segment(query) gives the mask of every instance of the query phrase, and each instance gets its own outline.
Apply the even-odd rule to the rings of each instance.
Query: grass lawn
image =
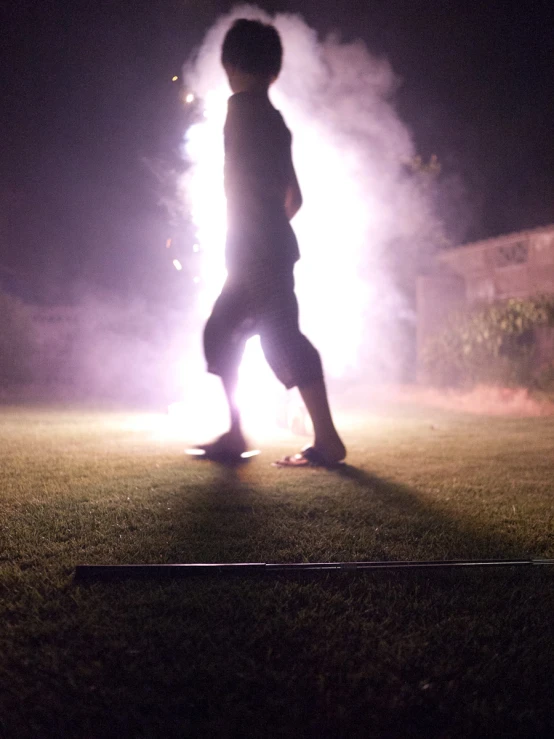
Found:
[[[296,450],[302,439],[282,439],[262,447],[263,454],[236,472],[183,457],[184,440],[165,434],[145,416],[65,409],[2,408],[0,412],[0,737],[396,737],[553,736],[554,726],[554,568],[348,573],[252,578],[200,578],[184,581],[75,584],[71,576],[77,563],[381,560],[464,558],[554,557],[554,418],[500,419],[399,407],[370,413],[346,430],[350,465],[342,472],[274,469],[268,464],[274,457]]]

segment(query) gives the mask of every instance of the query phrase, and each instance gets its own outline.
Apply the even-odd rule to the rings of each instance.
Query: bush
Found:
[[[542,296],[532,299],[512,299],[453,316],[443,331],[427,343],[421,357],[423,369],[429,382],[440,387],[472,386],[478,383],[506,385],[531,385],[536,371],[536,328],[543,326],[554,327],[554,296]]]
[[[23,303],[9,294],[0,292],[0,386],[6,386],[28,382],[32,379],[32,369],[34,350],[33,330],[31,320]]]

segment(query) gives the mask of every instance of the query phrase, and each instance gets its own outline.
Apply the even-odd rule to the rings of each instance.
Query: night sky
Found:
[[[178,165],[178,147],[186,125],[187,112],[179,105],[179,85],[171,82],[213,21],[234,4],[215,0],[92,1],[18,0],[4,10],[2,58],[2,149],[0,266],[24,276],[29,285],[42,284],[40,300],[71,300],[75,286],[85,282],[124,294],[139,294],[151,298],[167,293],[165,283],[174,279],[162,246],[174,229],[159,199],[164,189],[155,173]],[[466,241],[554,222],[554,147],[553,126],[554,14],[551,1],[477,3],[428,0],[300,0],[263,3],[265,10],[298,12],[322,35],[337,30],[345,40],[363,38],[372,53],[387,58],[401,81],[395,100],[401,118],[413,132],[417,147],[424,158],[437,153],[445,175],[464,186],[460,220]]]

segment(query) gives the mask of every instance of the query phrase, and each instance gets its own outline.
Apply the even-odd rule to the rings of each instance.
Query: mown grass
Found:
[[[554,693],[550,687],[554,657],[554,573],[549,567],[482,571],[345,573],[263,578],[197,578],[187,581],[74,584],[72,573],[78,563],[289,561],[534,557],[554,557],[554,419],[492,419],[405,408],[370,412],[348,432],[349,466],[341,472],[274,469],[267,462],[298,445],[299,439],[267,445],[252,463],[235,471],[183,458],[183,440],[158,436],[139,415],[47,409],[4,408],[0,413],[1,484],[0,505],[0,737],[228,737],[273,737],[550,736],[554,727]]]

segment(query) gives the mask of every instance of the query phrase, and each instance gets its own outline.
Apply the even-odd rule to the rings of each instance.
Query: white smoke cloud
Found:
[[[294,222],[302,257],[296,269],[302,328],[321,351],[326,369],[334,376],[392,380],[399,372],[404,339],[397,329],[399,320],[414,317],[408,300],[398,287],[398,271],[415,279],[419,251],[436,227],[424,193],[406,173],[406,165],[415,155],[412,135],[396,113],[393,97],[399,83],[387,60],[373,56],[362,42],[343,43],[337,35],[320,41],[314,31],[297,15],[279,14],[272,18],[255,6],[241,6],[219,19],[207,34],[195,57],[184,66],[185,83],[206,108],[206,118],[187,132],[185,150],[191,166],[181,183],[182,195],[191,205],[204,255],[202,316],[213,298],[215,289],[209,287],[210,275],[223,267],[224,211],[221,174],[222,154],[222,131],[226,100],[230,93],[220,61],[220,49],[226,31],[236,18],[245,17],[274,23],[283,39],[284,69],[269,94],[293,133],[293,156],[304,198],[304,206]],[[217,157],[207,162],[206,151],[216,152]],[[221,275],[214,282],[219,286]]]
[[[162,304],[150,304],[139,298],[118,297],[81,282],[79,302],[68,305],[46,306],[22,304],[13,344],[15,350],[21,347],[20,354],[14,358],[19,362],[18,382],[7,383],[5,396],[29,400],[104,401],[140,407],[164,407],[174,400],[181,386],[183,342],[189,330],[183,310]]]

